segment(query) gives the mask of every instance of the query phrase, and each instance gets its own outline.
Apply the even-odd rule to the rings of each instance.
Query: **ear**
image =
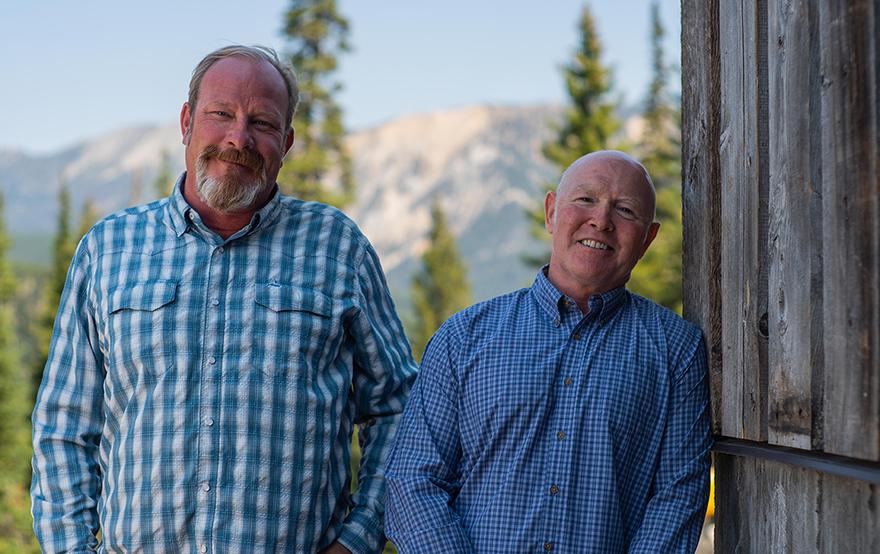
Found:
[[[649,247],[656,237],[658,233],[660,226],[660,222],[652,222],[647,232],[646,236],[639,258],[643,256]]]
[[[545,196],[544,206],[545,212],[545,228],[552,236],[555,226],[555,221],[556,195],[555,191],[549,191]]]
[[[284,139],[284,152],[282,156],[283,158],[287,154],[292,147],[294,143],[295,139],[295,131],[293,127],[290,127]]]
[[[182,141],[184,145],[188,145],[189,141],[189,133],[191,122],[191,113],[189,104],[186,101],[183,105],[180,116],[180,125],[182,136]]]

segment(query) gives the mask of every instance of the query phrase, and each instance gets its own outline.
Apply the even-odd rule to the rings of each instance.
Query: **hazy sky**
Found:
[[[191,69],[209,50],[232,43],[263,44],[283,50],[286,44],[279,31],[288,0],[212,1],[155,0],[135,2],[114,0],[45,0],[5,3],[0,16],[0,147],[17,147],[36,153],[52,151],[88,137],[133,124],[174,122],[185,99]],[[366,0],[339,0],[339,8],[350,20],[353,51],[344,56],[338,76],[345,88],[340,97],[347,126],[354,129],[379,123],[400,114],[483,103],[517,104],[565,101],[560,66],[569,60],[577,42],[576,24],[582,0],[446,0],[442,1]],[[650,73],[648,42],[649,0],[590,1],[604,47],[605,62],[614,69],[616,89],[629,104],[643,98]],[[661,0],[661,16],[667,30],[666,57],[677,64],[680,54],[679,0]]]

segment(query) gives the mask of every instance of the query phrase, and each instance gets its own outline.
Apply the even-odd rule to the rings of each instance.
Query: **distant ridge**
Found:
[[[350,134],[347,140],[353,156],[357,193],[356,203],[347,210],[375,245],[398,303],[408,305],[409,280],[426,245],[430,199],[437,197],[445,210],[467,265],[476,298],[481,299],[530,283],[534,272],[520,263],[521,254],[538,246],[528,233],[524,210],[539,200],[539,183],[556,178],[555,171],[541,156],[540,147],[551,135],[549,123],[560,120],[562,108],[540,105],[536,106],[474,106],[459,109],[408,115]],[[53,235],[56,218],[58,181],[62,175],[70,187],[76,218],[84,200],[92,198],[101,214],[155,198],[153,183],[163,149],[170,154],[175,175],[183,169],[183,152],[177,123],[158,126],[147,125],[121,129],[83,142],[58,152],[39,156],[8,149],[0,151],[0,186],[5,194],[7,226],[14,236]],[[133,179],[141,180],[139,198],[133,197]]]

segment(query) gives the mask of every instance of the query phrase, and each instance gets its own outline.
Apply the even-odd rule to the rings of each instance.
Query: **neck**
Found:
[[[242,229],[250,222],[254,214],[270,200],[274,191],[274,187],[267,190],[265,194],[260,196],[252,207],[241,211],[231,212],[225,212],[217,210],[206,204],[199,196],[195,189],[194,175],[192,182],[188,172],[187,177],[183,185],[182,193],[187,202],[200,216],[204,225],[225,239]]]

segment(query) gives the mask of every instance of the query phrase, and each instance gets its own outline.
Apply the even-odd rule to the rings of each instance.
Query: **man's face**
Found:
[[[644,253],[656,235],[659,225],[653,222],[654,197],[652,188],[644,179],[640,166],[619,154],[599,153],[581,159],[569,170],[556,192],[548,193],[545,202],[545,226],[552,236],[552,247],[548,278],[561,291],[576,299],[584,300],[591,295],[608,291],[623,285],[628,281],[632,269]]]
[[[248,211],[265,202],[273,187],[284,155],[293,143],[293,132],[287,128],[285,119],[288,99],[286,87],[282,77],[272,65],[263,61],[258,62],[241,56],[220,59],[210,67],[203,77],[195,108],[185,104],[181,114],[181,127],[186,147],[186,169],[200,199],[213,209],[227,213]]]

